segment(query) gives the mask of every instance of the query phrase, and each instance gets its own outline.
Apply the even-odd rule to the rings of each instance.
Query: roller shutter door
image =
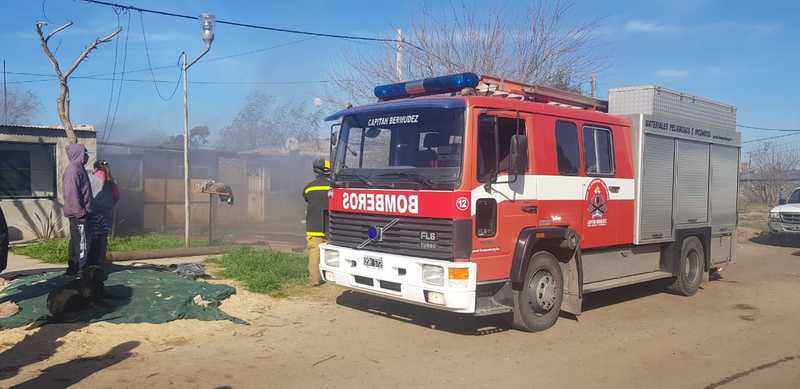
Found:
[[[731,231],[736,224],[737,180],[739,157],[738,148],[719,145],[711,145],[711,183],[710,187],[711,217],[712,233]]]
[[[675,148],[675,143],[674,139],[647,134],[644,140],[644,149],[642,155],[643,164],[641,191],[639,237],[640,242],[672,238],[673,175]]]
[[[709,154],[709,144],[678,139],[676,143],[676,164],[674,213],[676,226],[693,225],[700,225],[708,222]]]

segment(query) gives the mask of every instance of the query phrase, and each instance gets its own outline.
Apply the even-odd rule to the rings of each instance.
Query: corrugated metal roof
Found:
[[[63,131],[64,127],[61,125],[52,126],[54,125],[44,125],[22,124],[0,124],[0,128],[7,128],[41,130],[59,130]],[[94,125],[74,125],[73,127],[75,131],[96,132],[96,129]]]

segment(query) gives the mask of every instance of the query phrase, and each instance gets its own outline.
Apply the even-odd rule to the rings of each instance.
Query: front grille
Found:
[[[399,217],[399,221],[384,232],[382,241],[373,241],[362,249],[373,251],[435,259],[448,260],[453,260],[453,221],[446,219]],[[330,239],[331,243],[345,247],[356,248],[368,239],[367,234],[368,229],[373,226],[384,226],[396,217],[390,216],[385,216],[331,212],[330,217]],[[436,240],[424,240],[420,238],[423,234],[428,237],[436,234]]]
[[[800,213],[781,213],[781,218],[784,223],[795,224],[800,224]]]

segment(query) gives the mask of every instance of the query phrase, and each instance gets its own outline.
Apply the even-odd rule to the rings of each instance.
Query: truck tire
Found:
[[[522,289],[514,292],[513,327],[522,331],[535,332],[547,329],[554,325],[558,318],[563,297],[563,279],[560,266],[557,260],[550,252],[540,251],[532,256],[525,276]]]
[[[668,287],[669,291],[679,295],[688,296],[694,295],[698,289],[702,281],[705,261],[705,257],[703,245],[696,236],[691,236],[685,238],[682,242],[680,258],[678,264],[673,284]]]

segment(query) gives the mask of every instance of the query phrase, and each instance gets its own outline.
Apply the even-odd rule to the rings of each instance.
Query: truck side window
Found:
[[[510,164],[510,151],[511,137],[516,134],[525,135],[525,121],[520,119],[501,117],[494,117],[486,115],[479,116],[478,136],[477,177],[480,182],[485,182],[491,179],[493,175],[509,171]],[[495,118],[497,121],[497,134],[495,134],[494,122]]]
[[[584,158],[585,170],[587,175],[613,175],[614,171],[613,160],[613,147],[611,131],[605,128],[586,126],[583,129]]]
[[[577,127],[573,122],[563,121],[557,121],[555,131],[557,158],[558,167],[561,175],[578,175],[579,171],[579,152],[577,132]]]
[[[497,171],[497,165],[496,148],[494,126],[493,118],[486,115],[480,115],[478,124],[477,159],[477,177],[480,182],[487,182]]]
[[[499,144],[498,165],[500,173],[508,172],[510,167],[510,149],[512,136],[516,134],[525,135],[525,121],[521,119],[498,117],[498,134]]]

